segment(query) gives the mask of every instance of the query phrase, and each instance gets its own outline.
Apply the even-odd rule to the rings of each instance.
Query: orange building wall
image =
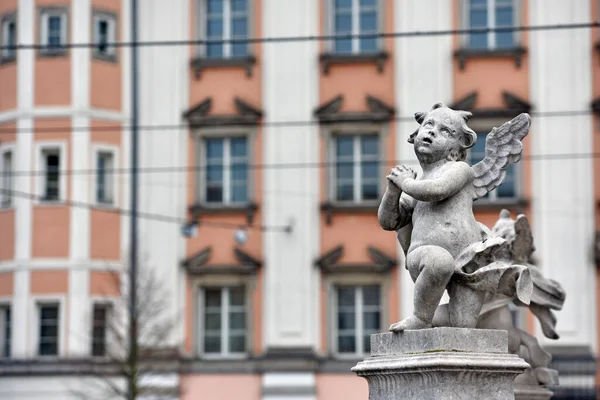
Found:
[[[364,400],[369,398],[367,381],[363,378],[357,376],[349,373],[347,374],[317,374],[316,379],[316,390],[317,394],[316,399],[321,400],[343,399],[346,400]]]
[[[122,58],[123,52],[128,48],[121,47],[116,49],[117,60],[116,63],[92,58],[91,62],[90,103],[92,107],[114,110],[120,110],[122,98]],[[122,29],[121,0],[92,0],[92,8],[115,13],[117,20],[116,41],[122,41]]]
[[[102,297],[109,296],[119,296],[120,280],[118,272],[104,271],[90,271],[89,288],[89,292],[90,296],[98,296]]]
[[[9,272],[5,273],[0,273],[0,297],[9,297],[13,295],[14,287],[14,277],[12,272]]]
[[[258,400],[262,399],[261,388],[261,379],[260,375],[239,374],[219,375],[208,374],[209,375],[181,375],[182,400],[189,400],[201,398],[205,398],[213,400],[229,400],[233,399]]]
[[[0,209],[0,260],[10,260],[14,258],[15,240],[15,216],[14,209]]]
[[[16,108],[17,102],[17,61],[1,64],[0,65],[0,88],[2,88],[0,99],[0,111],[8,110]],[[0,3],[0,15],[16,11],[18,6],[18,0],[2,0]]]
[[[30,293],[35,295],[44,294],[68,293],[68,286],[69,272],[66,270],[38,270],[30,272]]]

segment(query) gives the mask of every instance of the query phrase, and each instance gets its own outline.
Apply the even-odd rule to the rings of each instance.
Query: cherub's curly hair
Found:
[[[446,108],[458,114],[461,118],[461,123],[459,129],[459,133],[461,136],[461,142],[460,140],[461,147],[455,156],[458,160],[462,161],[466,159],[467,150],[473,146],[477,139],[477,134],[472,129],[468,127],[467,123],[472,115],[470,111],[454,110],[441,103],[435,103],[429,112],[417,112],[415,114],[415,120],[421,125],[425,119],[428,113],[439,108]],[[408,137],[408,143],[413,144],[419,128]]]

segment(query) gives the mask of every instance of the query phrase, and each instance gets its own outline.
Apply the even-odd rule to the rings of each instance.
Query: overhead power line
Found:
[[[517,26],[470,28],[460,29],[395,32],[386,32],[350,34],[292,36],[219,39],[170,40],[136,42],[135,45],[141,47],[175,46],[206,45],[210,44],[235,43],[279,43],[313,41],[320,41],[356,39],[362,38],[366,39],[389,38],[422,37],[499,32],[534,31],[567,30],[593,28],[600,27],[600,21],[583,23],[556,24],[529,26]],[[0,45],[0,50],[46,49],[47,45],[28,43],[21,43],[14,45]],[[67,43],[60,46],[66,48],[92,48],[101,44],[95,42],[86,42],[84,43]],[[114,42],[102,43],[103,46],[114,47],[131,47],[135,43],[126,41],[116,41]]]
[[[349,164],[354,162],[323,161],[322,162],[275,163],[271,164],[249,163],[244,166],[249,169],[291,170],[295,169],[314,168],[330,168],[335,167],[337,163],[344,164]],[[524,154],[520,161],[547,161],[591,159],[600,158],[600,153],[594,152],[589,152],[585,153],[566,153],[544,154]],[[207,166],[173,166],[171,167],[141,167],[137,169],[137,173],[144,173],[149,174],[195,172],[207,170]],[[73,170],[66,169],[57,171],[61,175],[88,175],[92,176],[98,173],[96,169],[85,169]],[[39,170],[30,170],[28,171],[12,171],[9,175],[13,177],[20,176],[31,176],[44,175],[48,172]],[[383,165],[414,164],[418,164],[418,161],[413,159],[407,160],[389,160],[385,159],[376,161]],[[110,175],[129,174],[133,172],[133,168],[117,168],[103,170],[104,174]],[[236,168],[240,166],[222,165],[223,169]]]
[[[204,226],[225,229],[245,229],[266,232],[290,232],[290,226],[247,225],[243,224],[237,224],[225,221],[205,220],[201,220],[197,222],[200,227]],[[66,206],[89,209],[93,209],[100,212],[129,216],[133,216],[133,211],[121,208],[113,208],[99,207],[95,204],[85,202],[61,200],[60,204]],[[181,226],[190,222],[189,220],[182,218],[153,213],[137,212],[135,217],[144,219],[177,224]],[[21,198],[38,201],[43,201],[44,197],[31,193],[0,188],[0,193],[4,193],[12,197],[16,197]]]
[[[0,135],[19,134],[57,133],[72,132],[118,132],[131,129],[131,125],[111,125],[107,126],[81,127],[66,126],[39,128],[0,128]],[[326,125],[334,124],[332,122],[324,122],[314,119],[315,120],[260,121],[255,124],[258,126],[291,127],[303,126]],[[592,110],[566,110],[562,111],[556,111],[528,112],[532,117],[541,118],[550,118],[580,116],[590,115],[594,113]],[[187,124],[158,124],[154,125],[138,125],[139,131],[161,131],[170,132],[178,130],[187,130],[192,128]],[[390,118],[389,121],[400,122],[415,122],[414,116],[400,116]],[[210,127],[227,126],[231,126],[231,123],[225,123],[211,122]],[[477,117],[475,109],[474,117]]]

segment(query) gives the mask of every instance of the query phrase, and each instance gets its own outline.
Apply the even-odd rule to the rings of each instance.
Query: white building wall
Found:
[[[558,322],[557,330],[561,337],[559,341],[547,341],[548,346],[553,344],[595,348],[596,338],[596,305],[595,270],[592,253],[594,236],[594,208],[593,159],[585,156],[592,148],[592,115],[573,115],[556,117],[532,117],[531,138],[532,154],[545,156],[566,155],[564,159],[536,159],[531,162],[533,187],[532,200],[534,235],[537,251],[544,274],[562,284],[567,294],[563,310],[557,313]],[[566,29],[529,32],[530,81],[531,100],[536,109],[546,112],[573,110],[588,110],[592,97],[592,47],[590,31],[586,29]],[[591,22],[591,0],[575,0],[567,2],[559,0],[529,0],[529,25],[541,25]]]
[[[282,168],[264,168],[263,223],[268,226],[282,226],[293,222],[293,232],[289,234],[280,232],[264,233],[263,244],[265,265],[264,306],[264,344],[266,348],[299,347],[316,347],[318,339],[318,277],[313,262],[318,257],[319,235],[319,168]],[[314,125],[292,126],[268,125],[275,122],[288,121],[308,121],[313,119],[312,113],[318,104],[318,41],[291,41],[279,43],[262,43],[262,70],[263,104],[265,115],[263,129],[263,162],[268,165],[279,164],[313,164],[319,162],[319,144],[318,127]],[[312,36],[318,34],[319,0],[310,0],[287,2],[276,0],[263,0],[262,37],[273,37]],[[286,192],[307,194],[302,196],[285,195]]]
[[[408,164],[420,171],[413,148],[407,141],[408,137],[419,126],[412,116],[418,111],[427,111],[437,102],[451,103],[453,94],[452,35],[442,35],[426,37],[402,37],[394,40],[395,103],[400,119],[397,123],[396,140],[396,158],[402,164]],[[394,5],[394,32],[409,32],[429,30],[452,30],[452,1],[424,0],[417,2],[413,0],[397,0]],[[413,295],[414,285],[404,265],[404,251],[398,246],[400,290],[400,301],[401,319],[413,314]]]
[[[168,173],[139,173],[139,212],[184,219],[187,215],[186,189],[188,176],[180,167],[187,165],[187,147],[188,129],[140,130],[139,139],[139,165],[142,169],[167,167]],[[189,105],[189,68],[190,54],[188,46],[141,46],[139,52],[139,124],[147,126],[166,125],[183,125],[182,114]],[[138,224],[139,240],[139,268],[152,268],[171,294],[173,311],[181,313],[185,298],[180,263],[184,256],[180,229],[171,222],[165,222],[141,217]],[[139,41],[179,41],[188,40],[190,36],[190,0],[146,0],[139,5]]]

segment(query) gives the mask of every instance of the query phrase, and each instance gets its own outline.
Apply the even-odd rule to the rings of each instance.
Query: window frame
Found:
[[[223,55],[220,57],[208,57],[207,52],[206,44],[203,44],[195,46],[195,56],[213,60],[227,60],[244,59],[252,56],[255,50],[254,43],[250,42],[246,43],[247,48],[246,55],[242,56],[232,56],[231,51],[232,43],[225,42],[223,45]],[[195,27],[196,25],[195,35],[198,40],[207,40],[206,30],[207,22],[207,0],[195,0]],[[224,28],[223,40],[231,40],[232,33],[231,28],[231,0],[222,0],[224,9],[223,14]],[[254,4],[253,0],[247,0],[247,34],[246,38],[254,38],[253,34],[255,27]],[[225,29],[226,25],[230,29]]]
[[[93,43],[99,43],[98,23],[103,20],[107,22],[109,31],[107,35],[108,37],[108,43],[114,43],[118,41],[118,17],[116,12],[109,11],[96,8],[92,8],[91,27],[91,35]],[[118,62],[117,51],[117,47],[113,46],[107,46],[107,52],[103,53],[99,51],[97,46],[92,47],[92,57],[99,60],[111,62]]]
[[[10,186],[7,190],[14,190],[15,186],[15,168],[14,170],[15,162],[15,146],[13,142],[9,144],[0,145],[0,188],[7,189],[4,185],[6,177],[4,175],[4,169],[5,167],[4,162],[4,158],[6,153],[10,153],[12,160],[12,173],[9,177]],[[0,196],[0,209],[9,209],[14,207],[14,197],[1,191]]]
[[[380,331],[385,331],[389,325],[390,315],[389,309],[391,304],[389,300],[388,294],[393,284],[389,274],[375,275],[361,273],[355,274],[326,276],[324,282],[327,293],[327,299],[328,303],[326,307],[327,312],[328,346],[329,353],[336,359],[361,359],[369,355],[367,352],[359,353],[362,344],[357,348],[355,353],[340,353],[338,347],[337,339],[338,335],[338,314],[337,295],[338,287],[343,286],[349,286],[360,287],[377,285],[380,289],[380,297],[379,301],[380,309]]]
[[[261,329],[254,325],[254,311],[256,306],[253,300],[254,293],[257,288],[255,276],[239,275],[224,275],[213,275],[200,277],[193,280],[192,284],[194,288],[193,321],[193,329],[194,351],[196,355],[203,359],[226,359],[241,360],[250,358],[253,353],[254,329]],[[241,353],[206,353],[204,349],[204,295],[206,288],[222,288],[224,287],[243,287],[245,294],[246,332],[246,347],[245,352]]]
[[[38,295],[30,298],[31,310],[31,326],[36,328],[30,330],[30,341],[31,345],[30,352],[35,358],[52,359],[64,357],[66,335],[65,300],[65,296],[45,295]],[[39,355],[39,349],[41,332],[40,307],[49,305],[54,305],[58,307],[58,327],[57,350],[57,355]]]
[[[36,199],[36,204],[43,204],[47,205],[58,204],[64,204],[67,199],[67,176],[66,172],[67,160],[67,145],[66,141],[41,141],[35,144],[36,164],[36,171],[45,171],[44,153],[50,150],[58,150],[60,159],[59,160],[59,195],[57,200],[44,200],[45,190],[45,174],[37,174],[36,179],[36,190],[37,194]]]
[[[504,51],[514,49],[520,46],[522,42],[522,33],[518,30],[513,32],[513,46],[506,48],[498,48],[496,45],[496,31],[487,32],[487,45],[485,48],[477,49],[471,48],[470,43],[470,34],[461,35],[461,42],[463,48],[474,51]],[[470,0],[462,0],[461,5],[462,9],[460,14],[462,21],[462,25],[464,29],[471,29],[469,14],[470,14]],[[494,18],[497,0],[485,0],[488,15],[486,27],[496,27]],[[522,22],[522,5],[521,0],[511,0],[513,5],[513,26],[519,26]],[[493,9],[493,13],[489,11]],[[489,25],[491,21],[493,24]]]
[[[8,24],[13,23],[15,26],[15,44],[18,44],[18,30],[17,11],[12,11],[7,13],[0,15],[0,43],[4,46],[8,45],[7,39],[6,37],[8,33]],[[17,48],[12,50],[13,54],[10,54],[11,50],[4,48],[0,53],[0,64],[2,64],[15,61],[17,57]]]
[[[379,176],[384,177],[386,169],[385,156],[390,129],[389,124],[383,123],[339,123],[328,126],[321,126],[321,132],[322,138],[325,142],[325,150],[326,163],[332,166],[325,171],[327,201],[334,205],[345,206],[365,206],[378,204],[385,188],[385,186],[382,181],[378,181],[378,192],[377,199],[357,201],[354,197],[352,201],[338,201],[336,198],[337,191],[336,184],[336,170],[335,165],[336,159],[334,138],[342,136],[369,135],[377,135],[379,139],[379,154],[380,162],[378,170]],[[357,189],[354,188],[355,194]]]
[[[110,356],[109,352],[111,337],[110,331],[109,329],[110,325],[110,321],[114,316],[114,308],[115,306],[114,301],[103,299],[92,299],[91,304],[91,313],[89,321],[90,324],[89,329],[90,338],[89,343],[89,355],[94,358],[99,359],[106,358]],[[103,355],[93,355],[94,343],[94,311],[97,306],[101,306],[106,308],[106,324],[104,328],[104,344],[105,346]]]
[[[101,154],[111,154],[113,164],[112,169],[115,171],[119,169],[119,148],[118,146],[103,144],[92,144],[92,154],[93,170],[95,171],[90,187],[91,192],[90,195],[93,200],[94,205],[99,208],[117,208],[119,204],[119,194],[118,190],[119,186],[118,174],[115,172],[112,175],[112,202],[103,202],[98,200],[97,194],[98,182],[97,167],[99,158]]]
[[[14,329],[13,328],[14,315],[12,302],[10,298],[0,298],[0,318],[3,318],[0,321],[0,359],[11,359],[13,350],[12,342]],[[8,321],[10,336],[7,338],[5,334],[6,332],[6,325],[4,325],[4,321],[6,310],[10,313]],[[8,349],[8,354],[4,351]]]
[[[479,204],[483,204],[490,205],[499,204],[515,203],[523,199],[524,193],[524,187],[523,183],[524,179],[524,169],[523,168],[522,161],[511,165],[514,171],[514,196],[510,197],[498,197],[498,187],[490,192],[487,198],[480,198],[474,203],[475,207]],[[490,124],[488,121],[483,123],[470,123],[470,127],[477,133],[477,142],[481,141],[485,142],[487,136],[491,131],[493,126],[499,126],[503,123]],[[472,147],[467,152],[467,160],[471,166],[476,163],[470,160]]]
[[[39,22],[38,26],[39,32],[39,43],[41,47],[39,50],[39,55],[48,57],[55,56],[62,56],[68,54],[68,47],[65,46],[68,42],[70,34],[69,23],[69,10],[67,6],[53,6],[49,7],[39,7]],[[48,48],[48,40],[49,28],[48,23],[49,17],[58,16],[61,18],[61,46],[57,48]]]
[[[252,203],[255,195],[254,186],[255,179],[254,175],[255,171],[251,168],[248,168],[247,185],[247,198],[245,202],[233,202],[229,201],[213,202],[206,201],[206,169],[204,165],[206,159],[205,148],[205,140],[222,138],[230,140],[232,138],[241,137],[245,137],[247,142],[247,162],[248,166],[252,165],[255,159],[254,153],[257,130],[257,127],[245,127],[233,126],[224,128],[210,128],[197,130],[195,136],[195,158],[194,163],[197,167],[194,176],[194,180],[196,189],[195,196],[197,202],[208,208],[244,207]],[[225,199],[225,176],[224,179],[224,188],[223,199]]]
[[[325,47],[329,53],[337,55],[359,55],[376,54],[382,51],[384,46],[384,40],[380,37],[376,38],[376,47],[371,51],[360,51],[360,37],[352,37],[352,52],[337,52],[335,49],[335,39],[325,41]],[[331,35],[335,35],[335,0],[327,0],[325,3],[326,26],[326,30]],[[352,35],[357,35],[361,34],[360,27],[360,0],[352,0]],[[377,23],[376,32],[383,32],[385,21],[384,17],[385,13],[385,4],[384,0],[375,0],[375,4],[377,15],[376,21]]]

